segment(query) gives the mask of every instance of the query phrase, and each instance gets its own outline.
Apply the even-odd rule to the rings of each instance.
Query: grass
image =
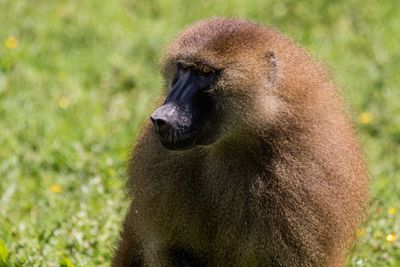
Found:
[[[254,1],[203,1],[196,4],[181,0],[119,1],[62,1],[23,1],[1,0],[0,5],[0,156],[0,266],[108,266],[127,204],[123,194],[124,172],[128,153],[139,127],[147,117],[162,88],[162,83],[157,64],[163,46],[185,25],[199,19],[218,15],[246,17],[274,26],[299,42],[324,62],[328,62],[350,105],[363,144],[373,180],[371,186],[371,204],[367,222],[358,232],[357,242],[348,258],[347,266],[400,266],[400,167],[400,74],[400,55],[398,37],[400,30],[400,15],[398,1],[344,0],[330,2],[321,0],[299,1],[258,0]]]

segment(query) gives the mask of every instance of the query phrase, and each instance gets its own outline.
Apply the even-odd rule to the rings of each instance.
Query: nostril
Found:
[[[162,134],[160,135],[167,133],[171,127],[170,125],[165,119],[155,118],[152,116],[150,116],[150,118],[154,126],[154,129],[157,134]]]
[[[156,128],[157,128],[159,133],[164,133],[168,131],[170,127],[169,123],[165,120],[161,119],[156,119],[155,122]]]
[[[159,127],[162,127],[168,123],[164,120],[162,119],[157,119],[153,122]]]

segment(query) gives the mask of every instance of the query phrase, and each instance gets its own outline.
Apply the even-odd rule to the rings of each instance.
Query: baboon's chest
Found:
[[[248,184],[240,180],[240,172],[232,173],[228,176],[229,169],[224,173],[207,173],[209,172],[196,173],[189,177],[185,177],[185,182],[180,183],[180,187],[174,187],[173,191],[164,192],[163,200],[159,205],[163,206],[160,216],[164,218],[161,229],[166,238],[175,242],[194,247],[196,249],[208,249],[218,244],[220,248],[224,246],[231,249],[242,246],[254,233],[253,229],[259,227],[259,221],[255,220],[254,207],[254,198]],[[179,177],[175,179],[184,179]]]

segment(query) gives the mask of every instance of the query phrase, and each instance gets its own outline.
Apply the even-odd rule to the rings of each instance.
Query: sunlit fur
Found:
[[[172,62],[180,61],[195,65],[211,67],[221,71],[217,82],[210,90],[217,101],[218,115],[220,119],[220,135],[216,142],[207,146],[198,146],[188,151],[178,152],[164,149],[148,123],[144,128],[130,160],[128,185],[133,201],[125,222],[121,241],[114,258],[113,266],[172,266],[181,260],[182,266],[193,266],[199,262],[203,266],[343,266],[346,254],[353,239],[354,233],[361,220],[367,199],[367,175],[360,150],[352,126],[346,117],[340,93],[324,68],[294,43],[274,30],[257,24],[236,19],[214,18],[196,23],[185,30],[170,44],[163,59],[164,72],[168,84],[171,74]],[[176,249],[189,251],[190,257],[179,259],[182,253],[173,253]]]

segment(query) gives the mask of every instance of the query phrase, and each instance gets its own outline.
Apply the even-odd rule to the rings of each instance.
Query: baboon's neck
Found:
[[[252,166],[259,164],[265,165],[273,161],[273,159],[281,158],[291,154],[296,154],[296,151],[301,151],[306,154],[311,152],[312,146],[309,142],[312,138],[313,134],[311,129],[298,128],[295,124],[286,124],[281,128],[258,129],[255,128],[243,133],[221,140],[208,148],[208,155],[214,160],[222,159],[225,161],[235,162],[239,166],[242,164],[247,166],[251,165]]]

